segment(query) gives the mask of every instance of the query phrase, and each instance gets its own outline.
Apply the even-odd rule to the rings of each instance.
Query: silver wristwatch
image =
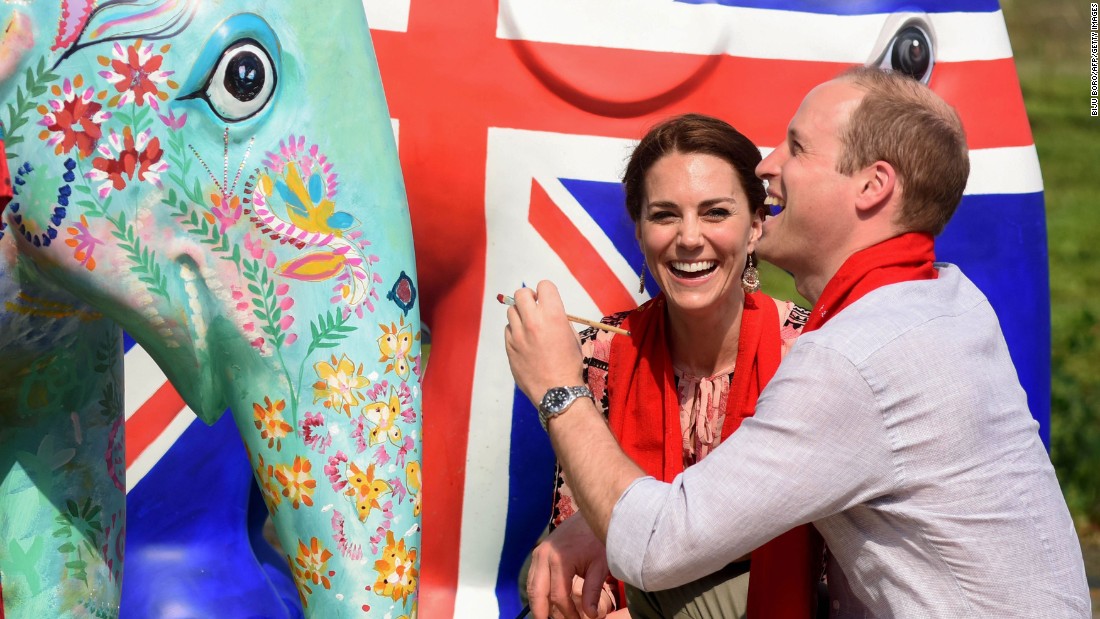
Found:
[[[547,391],[538,407],[539,413],[539,418],[544,430],[548,431],[548,421],[566,410],[574,403],[577,398],[583,397],[594,398],[588,386],[580,386],[554,387]]]

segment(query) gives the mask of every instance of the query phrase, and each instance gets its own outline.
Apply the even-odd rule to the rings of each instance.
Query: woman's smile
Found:
[[[683,279],[700,280],[708,277],[715,272],[718,262],[713,260],[706,260],[704,261],[673,261],[668,263],[668,267],[674,276]]]

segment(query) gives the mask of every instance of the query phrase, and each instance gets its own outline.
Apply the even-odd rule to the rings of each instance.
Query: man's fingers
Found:
[[[515,338],[516,334],[521,334],[523,325],[522,320],[518,311],[514,306],[507,307],[506,316],[507,321],[506,334],[506,338],[508,337]]]
[[[594,561],[589,565],[584,578],[583,587],[581,597],[583,607],[588,615],[595,617],[598,616],[598,611],[599,605],[603,591],[603,585],[609,575],[605,561]]]
[[[596,616],[586,611],[582,605],[582,600],[581,598],[584,582],[583,578],[578,575],[575,575],[572,582],[571,593],[571,598],[574,606],[581,615],[583,619],[596,619]]]
[[[564,314],[564,306],[558,290],[554,284],[548,280],[544,280],[539,282],[536,288],[538,304],[544,307],[554,309]]]
[[[513,296],[514,303],[513,307],[521,311],[521,313],[529,311],[536,306],[537,301],[534,289],[524,287],[516,290]]]
[[[576,609],[572,595],[572,586],[575,573],[571,570],[566,570],[558,561],[550,561],[550,602],[552,607],[562,619],[582,619]]]
[[[527,587],[528,599],[532,615],[536,619],[545,619],[549,618],[550,604],[549,598],[550,584],[550,575],[549,564],[545,557],[544,548],[540,546],[534,552],[528,574]]]

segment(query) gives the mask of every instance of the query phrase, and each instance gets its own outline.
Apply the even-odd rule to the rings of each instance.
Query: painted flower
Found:
[[[379,498],[393,491],[388,482],[375,474],[376,464],[368,464],[365,470],[360,469],[354,462],[349,462],[346,474],[349,483],[345,493],[356,501],[357,517],[362,522],[366,522],[374,509],[378,509],[384,512],[384,518],[391,518],[393,514],[387,513],[391,505],[388,501],[383,505]]]
[[[282,499],[281,495],[275,486],[274,467],[268,463],[266,466],[262,454],[258,456],[259,463],[256,469],[256,475],[259,488],[270,513],[275,513]]]
[[[314,383],[314,403],[323,400],[326,408],[340,409],[350,416],[351,407],[359,404],[359,399],[364,397],[362,393],[357,391],[368,386],[370,381],[367,377],[363,375],[364,367],[361,363],[358,367],[344,354],[338,362],[334,354],[331,358],[331,363],[323,361],[316,363],[314,367],[320,380]]]
[[[281,439],[286,437],[294,428],[283,419],[282,412],[285,407],[285,400],[280,399],[272,402],[269,397],[265,396],[263,405],[254,402],[254,426],[261,431],[261,439],[267,439],[269,448],[275,447],[277,451],[281,450]]]
[[[79,222],[67,228],[67,232],[72,236],[64,242],[70,247],[74,248],[74,258],[89,271],[93,271],[97,265],[94,256],[95,248],[104,242],[95,237],[88,228],[89,224],[86,218],[82,213]]]
[[[160,188],[160,174],[168,169],[167,162],[160,160],[163,154],[158,138],[151,137],[151,130],[143,131],[135,138],[130,127],[126,126],[121,136],[112,130],[105,143],[101,142],[97,151],[103,156],[93,159],[93,170],[84,175],[95,182],[104,181],[98,188],[98,195],[103,199],[113,190],[123,190],[136,174],[139,181],[150,182]]]
[[[54,146],[55,154],[67,153],[76,147],[81,157],[86,157],[92,154],[98,141],[102,136],[102,124],[111,117],[111,113],[102,110],[102,104],[94,100],[94,90],[90,87],[81,92],[77,92],[83,84],[82,76],[78,75],[71,82],[67,77],[60,86],[55,84],[51,88],[52,95],[60,98],[49,100],[47,104],[38,106],[38,110],[43,116],[39,123],[44,129],[39,135],[49,146]]]
[[[326,569],[328,560],[334,555],[328,549],[321,546],[318,538],[312,537],[308,546],[300,539],[298,547],[297,557],[291,562],[303,606],[307,606],[306,594],[312,594],[313,590],[309,585],[320,585],[327,589],[331,588],[330,578],[335,575],[334,571]]]
[[[312,465],[309,460],[301,456],[296,456],[291,467],[282,463],[275,468],[275,477],[284,487],[282,495],[290,501],[294,509],[298,509],[300,505],[313,506],[312,494],[316,486],[316,481],[310,473]]]
[[[210,196],[213,206],[211,210],[212,217],[216,220],[220,233],[225,234],[228,228],[238,222],[242,215],[242,207],[240,199],[238,195],[228,196],[220,194],[211,194]]]
[[[333,539],[337,542],[337,546],[342,556],[346,557],[353,560],[358,560],[362,558],[362,546],[358,544],[350,543],[345,533],[345,519],[342,513],[334,508],[331,523],[333,534]]]
[[[158,118],[165,124],[165,126],[172,130],[180,130],[186,123],[188,114],[184,113],[177,118],[173,110],[169,109],[168,114],[166,115],[158,114]]]
[[[323,415],[320,413],[312,413],[306,412],[305,417],[299,424],[299,432],[302,437],[305,444],[319,453],[323,455],[332,442],[332,438],[327,429]]]
[[[355,443],[356,447],[356,453],[362,453],[367,449],[370,433],[370,428],[366,425],[366,420],[361,414],[351,420],[353,430],[351,436]],[[386,464],[386,461],[379,464]]]
[[[127,47],[116,41],[112,48],[110,57],[100,56],[97,61],[106,68],[97,74],[114,86],[118,94],[112,97],[108,103],[113,107],[122,107],[133,102],[140,106],[146,104],[155,109],[159,109],[158,101],[166,101],[169,95],[162,87],[174,89],[179,87],[174,81],[167,79],[175,72],[162,70],[163,55],[154,54],[154,47],[152,43],[144,43],[139,39]],[[168,46],[164,46],[161,51],[167,51]]]
[[[250,233],[246,233],[244,240],[245,251],[255,260],[259,260],[263,258],[265,253],[265,249],[263,245],[263,237],[260,237],[253,239]]]
[[[407,604],[409,595],[414,593],[417,585],[418,571],[416,564],[417,549],[411,549],[406,551],[404,538],[396,542],[392,531],[386,531],[386,545],[381,559],[375,562],[375,569],[377,573],[377,579],[373,587],[374,594],[389,597],[395,602],[400,598],[403,604]]]
[[[411,436],[405,436],[403,445],[398,449],[395,461],[398,466],[404,466],[407,455],[415,450],[415,443]]]
[[[406,324],[402,315],[400,319],[400,325],[391,322],[388,328],[385,324],[379,324],[383,333],[377,340],[381,355],[378,361],[388,361],[385,372],[394,371],[402,381],[408,380],[411,369],[409,362],[410,354],[414,341],[420,339],[420,334],[412,335],[412,323]]]
[[[277,151],[269,151],[262,164],[277,175],[282,175],[287,169],[289,164],[294,164],[298,170],[299,178],[310,178],[314,176],[319,176],[322,191],[318,194],[327,200],[334,200],[338,189],[338,175],[332,171],[334,166],[327,159],[316,144],[306,144],[305,137],[292,135],[286,141],[280,140]]]
[[[382,515],[382,521],[380,526],[376,527],[375,533],[369,537],[369,545],[371,549],[371,553],[377,555],[380,547],[383,543],[385,534],[389,531],[392,524],[393,514],[392,509],[394,501],[390,500],[381,505]]]
[[[338,493],[342,492],[348,483],[340,464],[348,464],[348,457],[342,451],[337,450],[336,454],[330,457],[324,468],[324,473],[328,477],[334,491]]]

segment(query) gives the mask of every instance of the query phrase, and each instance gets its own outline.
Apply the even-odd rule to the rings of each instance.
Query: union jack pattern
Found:
[[[1042,182],[1002,15],[995,0],[812,2],[808,0],[659,0],[447,2],[436,0],[364,0],[395,127],[413,219],[423,320],[433,337],[424,393],[424,510],[420,610],[424,617],[513,617],[520,608],[516,572],[549,518],[553,471],[551,450],[530,406],[511,382],[502,344],[504,314],[493,297],[544,278],[556,281],[572,314],[599,316],[636,305],[648,295],[632,292],[641,255],[623,207],[618,180],[632,144],[654,120],[693,110],[726,118],[766,151],[783,139],[787,123],[806,91],[852,64],[882,64],[899,30],[916,23],[928,33],[935,58],[928,82],[962,115],[971,148],[972,174],[959,212],[937,243],[939,259],[959,264],[985,292],[997,311],[1043,436],[1049,436],[1049,300]],[[154,367],[133,348],[127,362],[127,487],[134,488],[156,473],[156,463],[194,419]]]

